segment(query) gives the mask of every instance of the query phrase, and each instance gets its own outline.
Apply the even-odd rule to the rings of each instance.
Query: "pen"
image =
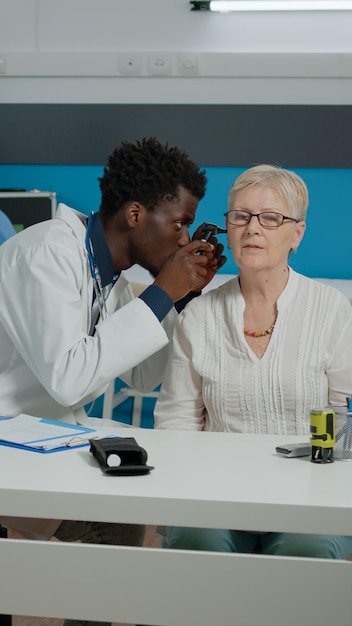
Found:
[[[54,450],[77,447],[87,445],[89,444],[89,439],[85,438],[75,437],[69,440],[64,440],[60,442],[41,444],[43,445],[33,443],[30,447],[42,449],[49,451]]]
[[[88,439],[80,439],[82,440],[68,441],[66,442],[65,446],[70,448],[73,447],[85,445],[90,443]]]
[[[96,439],[100,439],[102,437],[100,436],[94,436],[96,437],[83,438],[75,437],[65,443],[66,447],[70,447],[68,448],[85,445],[90,443],[90,440]],[[108,436],[113,437],[113,434]]]

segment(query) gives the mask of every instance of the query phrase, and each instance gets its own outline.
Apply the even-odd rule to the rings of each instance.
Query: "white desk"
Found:
[[[352,464],[340,462],[325,466],[312,464],[308,459],[288,459],[277,457],[274,452],[275,445],[299,438],[206,433],[121,429],[121,436],[134,436],[148,452],[148,463],[156,467],[149,475],[134,477],[107,476],[100,470],[88,449],[73,450],[47,455],[21,451],[4,447],[0,447],[0,502],[3,515],[165,524],[321,533],[352,534]],[[277,626],[352,626],[352,566],[350,562],[182,551],[11,540],[0,540],[0,604],[2,613],[55,617],[68,617],[172,626],[257,626]]]

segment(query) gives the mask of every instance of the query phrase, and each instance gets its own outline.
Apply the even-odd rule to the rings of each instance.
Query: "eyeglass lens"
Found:
[[[284,216],[278,213],[274,212],[263,212],[259,214],[253,214],[246,211],[232,210],[227,213],[227,218],[229,223],[235,225],[239,226],[246,225],[250,222],[253,217],[257,217],[260,225],[264,227],[271,228],[276,228],[282,225],[284,220]]]

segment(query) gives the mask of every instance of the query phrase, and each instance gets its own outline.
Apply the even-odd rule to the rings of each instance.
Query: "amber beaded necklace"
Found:
[[[262,337],[267,335],[271,335],[273,331],[275,326],[275,321],[268,329],[261,331],[253,331],[245,327],[244,328],[243,330],[244,334],[253,337]]]

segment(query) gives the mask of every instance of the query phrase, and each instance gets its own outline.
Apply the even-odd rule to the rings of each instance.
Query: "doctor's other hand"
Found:
[[[214,255],[215,252],[213,244],[197,239],[178,249],[164,264],[155,279],[154,284],[164,290],[172,299],[175,302],[192,292],[199,292],[204,288],[215,274],[214,266],[218,267],[219,260]]]

